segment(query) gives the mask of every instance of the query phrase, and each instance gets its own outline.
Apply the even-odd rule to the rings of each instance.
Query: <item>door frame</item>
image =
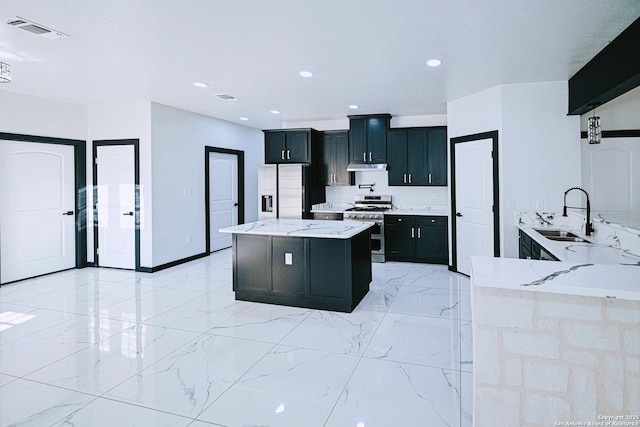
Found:
[[[97,146],[133,145],[134,151],[134,174],[135,196],[134,218],[135,222],[135,271],[142,271],[140,265],[140,178],[139,155],[139,139],[120,139],[118,140],[93,140],[92,148],[93,166],[93,227],[94,245],[93,249],[94,255],[94,265],[99,267],[98,240],[98,222],[97,201],[98,197],[97,168]]]
[[[75,224],[76,228],[75,235],[75,268],[85,268],[87,265],[87,229],[86,224],[87,220],[86,211],[86,140],[80,140],[39,136],[33,135],[17,134],[0,132],[0,144],[3,140],[10,141],[14,141],[38,143],[65,145],[73,146],[74,150],[75,200]]]
[[[456,209],[456,188],[455,165],[455,144],[470,142],[488,139],[492,139],[493,179],[493,217],[494,239],[494,257],[500,257],[500,233],[499,170],[498,139],[498,130],[450,138],[451,198],[451,231],[452,263],[449,270],[457,272],[457,231],[455,215]]]
[[[204,157],[205,169],[205,227],[206,255],[208,256],[211,252],[211,245],[210,238],[211,234],[210,223],[210,198],[209,177],[210,173],[209,158],[210,153],[219,153],[237,155],[237,176],[238,186],[237,190],[238,206],[238,224],[244,224],[245,216],[245,205],[244,201],[245,195],[244,168],[244,151],[209,146],[205,146],[205,153]]]

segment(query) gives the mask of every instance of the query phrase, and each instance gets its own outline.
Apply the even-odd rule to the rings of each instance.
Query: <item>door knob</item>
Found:
[[[457,212],[456,215],[458,217],[462,217],[463,215],[459,212]]]
[[[123,216],[133,216],[134,214],[134,213],[130,211],[130,212],[123,213]]]
[[[68,211],[63,213],[61,214],[63,215],[74,215],[74,211]]]

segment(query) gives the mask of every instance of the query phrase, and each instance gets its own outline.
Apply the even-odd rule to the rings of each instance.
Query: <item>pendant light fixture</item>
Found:
[[[588,118],[588,126],[587,135],[589,144],[600,144],[602,135],[601,127],[600,118],[595,115],[595,109],[597,106],[597,104],[591,104],[593,107],[593,116]]]
[[[11,68],[9,64],[2,62],[0,62],[0,83],[10,83],[11,81]]]

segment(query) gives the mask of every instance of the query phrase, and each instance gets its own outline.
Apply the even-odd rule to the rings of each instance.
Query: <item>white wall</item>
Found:
[[[151,155],[153,186],[153,267],[205,252],[205,197],[204,193],[205,177],[204,172],[205,146],[209,146],[239,150],[245,152],[245,222],[257,221],[257,165],[264,163],[264,146],[263,133],[258,130],[198,114],[155,103],[151,103],[151,121],[152,151]],[[190,236],[191,243],[187,243],[187,236]]]
[[[514,221],[515,211],[562,213],[564,191],[571,187],[581,186],[579,116],[567,116],[568,106],[568,86],[566,81],[503,85],[502,114],[503,131],[500,137],[500,175],[502,239],[503,254],[507,257],[518,257],[518,233]],[[510,209],[509,201],[513,202],[514,209]],[[578,198],[573,203],[581,203]]]
[[[0,132],[83,140],[87,139],[87,109],[83,106],[43,98],[24,95],[0,89]]]
[[[564,190],[581,184],[580,156],[579,117],[567,115],[568,90],[566,81],[506,85],[494,88],[448,103],[448,129],[450,138],[489,131],[498,130],[499,150],[500,220],[501,254],[506,257],[518,257],[517,229],[514,222],[515,213],[519,211],[539,211],[561,213]]]
[[[93,184],[93,151],[93,140],[139,139],[140,177],[140,266],[145,267],[152,267],[153,236],[152,223],[152,204],[151,123],[151,103],[147,101],[122,101],[106,103],[91,103],[88,108],[87,180],[89,189]],[[94,244],[93,233],[90,228],[87,237],[88,262],[94,261]],[[93,191],[88,191],[87,196],[87,206],[93,207]],[[93,211],[90,207],[88,211],[88,225],[93,224]]]

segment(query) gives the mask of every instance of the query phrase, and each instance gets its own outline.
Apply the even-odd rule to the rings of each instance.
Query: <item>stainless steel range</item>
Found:
[[[375,223],[372,229],[371,241],[372,253],[372,262],[385,262],[384,239],[384,212],[392,207],[392,196],[388,195],[356,195],[354,207],[346,210],[343,215],[344,220],[354,220]]]

